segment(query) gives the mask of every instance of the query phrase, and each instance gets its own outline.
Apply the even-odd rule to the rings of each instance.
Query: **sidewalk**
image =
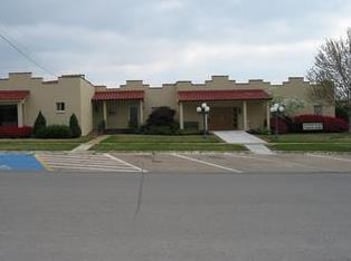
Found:
[[[98,144],[102,141],[110,137],[110,135],[101,135],[91,140],[86,143],[84,143],[80,145],[72,150],[71,149],[71,153],[80,153],[88,151],[89,149],[97,144]]]
[[[244,131],[214,131],[213,134],[217,136],[227,143],[240,144],[244,145],[247,149],[256,154],[267,155],[272,155],[275,153],[272,151],[266,146],[265,145],[267,142],[252,135]]]

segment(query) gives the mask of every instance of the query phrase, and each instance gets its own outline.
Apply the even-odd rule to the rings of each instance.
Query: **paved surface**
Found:
[[[143,260],[196,260],[207,261],[220,260],[299,261],[303,260],[316,261],[351,261],[351,175],[345,174],[307,174],[302,173],[289,175],[265,174],[221,174],[211,175],[145,174],[142,194],[139,191],[142,174],[73,174],[57,175],[53,173],[22,173],[0,172],[0,260],[13,261],[42,261],[83,260],[88,261]],[[139,212],[137,205],[139,195]]]
[[[331,172],[348,173],[351,169],[351,155],[347,154],[343,155],[313,154],[314,153],[300,154],[291,153],[287,154],[265,155],[259,155],[244,153],[158,153],[154,154],[148,153],[133,154],[127,153],[111,153],[114,156],[153,173],[188,173],[192,174],[215,173],[304,173],[327,173]]]
[[[140,168],[113,156],[107,153],[100,154],[90,153],[80,153],[48,152],[36,153],[37,158],[43,163],[47,170],[54,171],[92,172],[134,172],[141,172]]]
[[[98,144],[102,141],[110,137],[110,135],[100,135],[102,136],[97,136],[97,137],[89,141],[78,146],[71,151],[73,153],[81,153],[87,151],[91,148],[97,144]]]
[[[34,155],[26,153],[0,153],[0,172],[1,170],[14,171],[39,171],[44,169],[41,164]]]
[[[247,144],[266,144],[266,142],[264,140],[260,139],[259,138],[244,131],[215,131],[212,133],[219,137],[223,140],[228,143]]]
[[[244,131],[214,131],[213,134],[217,136],[227,143],[239,144],[243,144],[248,150],[256,154],[267,155],[275,154],[269,149],[269,148],[265,146],[266,142],[264,140],[260,139],[259,138]]]

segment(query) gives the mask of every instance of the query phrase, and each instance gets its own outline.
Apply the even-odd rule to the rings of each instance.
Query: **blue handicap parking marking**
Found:
[[[45,170],[45,169],[42,165],[36,158],[34,155],[26,154],[22,153],[1,153],[0,156],[0,171],[4,170],[25,171],[36,171]]]

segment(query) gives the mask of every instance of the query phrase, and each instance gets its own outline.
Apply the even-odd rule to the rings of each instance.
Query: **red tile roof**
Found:
[[[1,90],[0,93],[0,100],[5,101],[17,101],[25,99],[30,93],[29,91],[21,90]]]
[[[185,91],[178,91],[178,101],[210,101],[233,100],[264,100],[271,99],[271,96],[262,89],[247,89],[243,90],[207,90]]]
[[[101,92],[95,92],[95,94],[92,99],[93,101],[104,100],[143,100],[144,98],[144,91],[103,91]]]

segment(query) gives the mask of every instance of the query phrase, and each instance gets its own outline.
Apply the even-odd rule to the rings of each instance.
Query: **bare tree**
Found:
[[[334,39],[327,39],[325,43],[321,46],[315,59],[314,65],[312,67],[308,72],[307,77],[310,81],[316,84],[312,87],[311,92],[314,97],[324,98],[324,100],[334,100],[344,105],[348,109],[349,129],[351,132],[351,28],[348,28],[346,38]]]

